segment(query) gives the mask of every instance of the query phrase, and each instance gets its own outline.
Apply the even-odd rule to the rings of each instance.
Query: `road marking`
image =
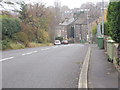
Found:
[[[58,46],[54,46],[53,48],[58,48]]]
[[[82,47],[85,45],[80,45]]]
[[[32,52],[27,53],[21,55],[23,55],[23,56],[31,54],[38,52],[39,51],[34,51]]]
[[[41,49],[42,51],[46,49]]]
[[[8,57],[10,58],[5,58],[0,60],[0,62],[3,61],[10,60],[8,59],[13,59],[15,57]]]
[[[57,47],[52,47],[55,48]]]
[[[46,48],[46,50],[49,50],[51,48]]]
[[[51,49],[49,48],[44,48],[46,49],[41,49],[42,51]]]

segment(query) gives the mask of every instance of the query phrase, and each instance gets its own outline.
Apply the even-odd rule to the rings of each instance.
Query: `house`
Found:
[[[74,32],[72,31],[74,26],[74,18],[69,18],[71,19],[67,18],[66,18],[64,22],[59,24],[59,32],[58,30],[59,34],[58,32],[59,36],[61,33],[61,36],[65,39],[75,38],[74,37],[72,34]]]

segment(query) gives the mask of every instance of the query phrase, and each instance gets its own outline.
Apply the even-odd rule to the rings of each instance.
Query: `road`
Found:
[[[83,61],[85,56],[87,52],[88,47],[87,45],[79,44],[71,44],[67,45],[52,46],[44,47],[30,48],[18,50],[4,51],[2,56],[3,56],[1,60],[0,60],[2,63],[2,87],[5,88],[77,88],[79,75],[80,73],[80,69],[82,66]]]

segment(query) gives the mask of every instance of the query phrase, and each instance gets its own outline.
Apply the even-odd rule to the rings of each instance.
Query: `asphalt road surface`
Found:
[[[88,47],[87,45],[79,44],[71,44],[67,45],[63,45],[55,46],[44,47],[30,48],[18,50],[4,51],[2,56],[3,56],[0,62],[2,62],[2,88],[77,88],[79,75],[80,73],[80,68],[82,67],[82,63],[86,54]]]

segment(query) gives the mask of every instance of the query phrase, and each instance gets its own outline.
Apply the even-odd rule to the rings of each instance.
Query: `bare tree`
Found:
[[[93,3],[91,2],[89,2],[81,5],[81,9],[89,9],[89,13],[88,11],[89,16],[93,19],[96,19],[100,17],[101,15],[101,8],[97,6]]]
[[[59,24],[61,20],[60,17],[61,19],[61,11],[60,13],[61,9],[61,3],[57,0],[55,0],[54,4],[55,6],[55,13],[56,23]]]
[[[87,2],[89,3],[85,3],[81,5],[81,9],[89,9],[89,12],[88,13],[90,17],[94,20],[100,17],[101,15],[101,10],[102,2],[99,2],[95,4],[91,2]],[[107,1],[106,3],[105,1],[105,7],[109,6],[108,5]]]

